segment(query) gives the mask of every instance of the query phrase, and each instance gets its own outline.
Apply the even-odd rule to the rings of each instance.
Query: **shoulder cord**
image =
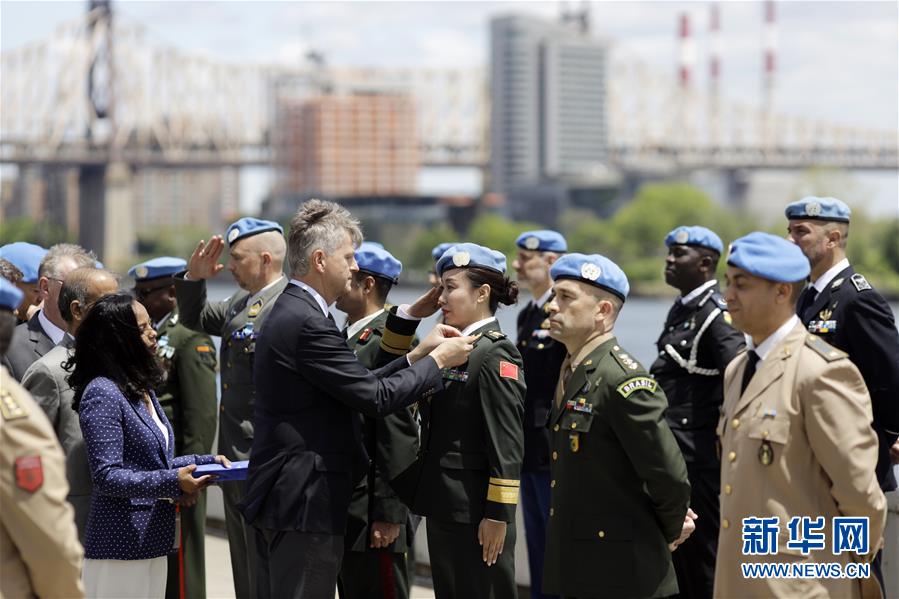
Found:
[[[665,352],[679,365],[690,373],[706,376],[716,376],[720,374],[719,369],[714,369],[702,368],[697,366],[697,357],[699,345],[702,336],[711,325],[714,320],[722,313],[721,309],[716,307],[707,317],[701,326],[697,334],[694,338],[692,347],[690,353],[689,360],[685,360],[671,344],[665,344]],[[699,304],[701,307],[711,295],[712,291]]]

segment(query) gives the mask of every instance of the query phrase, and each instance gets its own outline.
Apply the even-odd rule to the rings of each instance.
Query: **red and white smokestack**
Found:
[[[773,80],[776,63],[777,32],[776,25],[775,8],[773,0],[766,0],[765,5],[764,34],[763,48],[764,54],[764,74],[766,83],[766,87],[770,88],[773,84]]]
[[[689,16],[687,12],[680,14],[679,25],[680,59],[679,72],[679,81],[682,88],[686,89],[690,83],[692,66],[694,62],[695,52],[693,45],[693,41],[690,35]]]
[[[709,27],[710,31],[709,47],[710,53],[709,72],[710,86],[713,91],[717,92],[719,85],[721,74],[721,49],[720,18],[719,7],[717,3],[713,3],[710,8],[710,23]]]

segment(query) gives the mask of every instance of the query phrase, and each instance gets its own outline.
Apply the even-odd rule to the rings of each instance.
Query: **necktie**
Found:
[[[809,284],[803,291],[799,299],[796,312],[800,319],[804,321],[807,319],[805,313],[813,304],[818,294],[817,289],[813,286]]]
[[[753,350],[749,350],[748,357],[742,380],[741,389],[741,395],[743,394],[756,371],[757,365],[760,359],[759,355]]]
[[[565,394],[565,388],[573,373],[571,366],[571,356],[569,353],[564,360],[561,368],[559,382],[558,382],[554,399],[556,407],[559,407]]]

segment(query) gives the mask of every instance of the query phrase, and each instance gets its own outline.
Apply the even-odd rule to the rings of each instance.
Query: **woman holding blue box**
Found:
[[[78,413],[91,470],[94,489],[84,537],[85,557],[83,579],[87,597],[164,597],[166,582],[167,554],[176,549],[176,504],[189,505],[196,501],[197,493],[215,479],[209,475],[194,478],[192,474],[198,465],[218,463],[227,467],[231,465],[224,456],[188,455],[175,458],[173,431],[152,390],[162,383],[163,371],[155,360],[156,334],[145,308],[126,293],[106,295],[94,304],[77,333],[73,356],[66,367],[73,370],[68,380],[75,393],[74,405]]]

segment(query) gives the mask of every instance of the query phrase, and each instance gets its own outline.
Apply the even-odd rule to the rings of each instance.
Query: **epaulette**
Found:
[[[723,296],[719,293],[714,293],[712,298],[718,308],[725,311],[727,310],[727,305],[726,301]]]
[[[809,334],[806,338],[806,345],[824,358],[828,362],[832,362],[843,358],[847,358],[848,354],[832,346],[816,335]]]
[[[872,286],[868,283],[865,277],[859,273],[851,275],[850,279],[857,291],[861,292],[862,291],[871,290]]]
[[[6,389],[0,391],[0,413],[5,421],[9,421],[27,417],[29,412],[22,406],[19,403]]]
[[[626,372],[640,370],[640,364],[621,348],[617,345],[612,347],[611,354]]]
[[[487,337],[493,341],[499,341],[506,338],[506,335],[500,331],[491,330],[484,333],[483,336]]]
[[[373,336],[381,336],[381,330],[374,328],[367,328],[362,331],[357,341],[357,344],[363,345],[367,343]]]

